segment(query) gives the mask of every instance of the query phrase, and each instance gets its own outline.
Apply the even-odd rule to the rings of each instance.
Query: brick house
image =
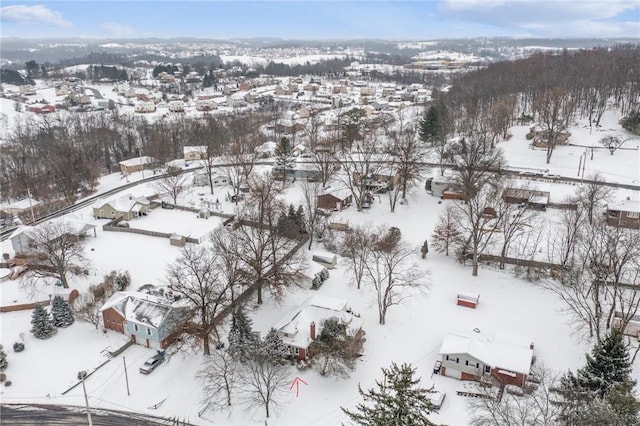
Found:
[[[347,324],[347,332],[357,340],[363,337],[362,320],[353,314],[345,300],[324,297],[316,295],[306,301],[304,305],[282,319],[275,327],[279,335],[290,350],[291,355],[297,360],[305,360],[312,356],[309,350],[311,344],[322,331],[322,325],[325,320],[335,317]]]
[[[484,376],[489,376],[502,384],[511,384],[519,386],[524,386],[530,371],[533,358],[533,340],[510,335],[486,335],[476,329],[470,333],[449,333],[445,336],[440,350],[441,362],[439,374],[461,380],[479,380]]]
[[[317,208],[331,210],[342,210],[346,208],[353,202],[353,198],[352,194],[349,190],[345,189],[342,189],[324,193],[317,196]]]
[[[31,112],[38,114],[45,114],[52,113],[56,111],[55,107],[53,105],[45,104],[34,104],[29,106],[28,107],[28,111]]]
[[[606,214],[608,226],[616,226],[634,229],[640,229],[640,201],[626,199],[620,203],[608,205]]]

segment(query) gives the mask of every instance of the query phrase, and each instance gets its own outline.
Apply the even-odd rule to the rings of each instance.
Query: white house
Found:
[[[478,328],[469,333],[465,332],[449,333],[445,336],[440,350],[441,360],[440,374],[462,380],[479,380],[483,375],[487,375],[504,384],[524,385],[530,372],[533,356],[534,340],[509,334],[497,334],[493,335],[482,333]]]

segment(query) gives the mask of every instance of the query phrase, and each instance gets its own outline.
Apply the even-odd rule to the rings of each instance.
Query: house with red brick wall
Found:
[[[362,326],[362,320],[351,312],[348,303],[344,300],[316,295],[305,302],[302,307],[285,316],[275,327],[283,342],[289,347],[291,355],[297,360],[305,360],[313,355],[308,351],[311,343],[321,334],[323,321],[334,317],[347,324],[347,333],[359,340],[363,336]]]
[[[192,315],[188,307],[178,302],[171,301],[166,298],[139,292],[115,292],[101,308],[103,327],[130,336],[135,343],[159,349],[164,349],[171,345],[179,335],[183,326]]]
[[[511,384],[524,387],[533,361],[533,340],[514,335],[504,334],[488,335],[475,328],[471,333],[449,333],[445,336],[440,350],[441,364],[439,374],[461,380],[480,380],[480,378],[489,376],[502,384]]]
[[[611,204],[607,206],[607,223],[611,226],[616,226],[634,229],[640,229],[640,201],[632,200],[627,199],[619,203]]]

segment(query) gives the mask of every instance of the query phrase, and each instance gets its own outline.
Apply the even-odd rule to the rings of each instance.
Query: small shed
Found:
[[[186,237],[181,235],[176,234],[172,234],[170,237],[170,244],[174,246],[180,247],[184,247],[186,244]]]
[[[479,300],[479,294],[473,293],[457,293],[457,305],[466,307],[474,309],[476,308]]]
[[[329,269],[334,269],[337,264],[337,255],[330,253],[322,252],[318,252],[313,254],[312,259],[313,261],[322,265]]]

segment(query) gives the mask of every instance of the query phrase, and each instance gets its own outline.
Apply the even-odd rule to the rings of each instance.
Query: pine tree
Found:
[[[586,355],[586,365],[577,371],[574,376],[571,372],[569,379],[574,386],[587,392],[594,393],[601,399],[606,395],[613,385],[621,383],[630,378],[631,368],[628,347],[624,339],[622,332],[618,329],[614,328],[603,340],[597,343],[592,350],[592,355]]]
[[[8,366],[7,356],[4,350],[2,345],[0,345],[0,372],[6,370]]]
[[[39,304],[36,304],[35,308],[32,314],[32,322],[31,320],[32,327],[31,331],[35,337],[40,339],[44,339],[48,338],[57,333],[57,330],[50,318],[50,314]]]
[[[284,136],[276,146],[274,154],[277,169],[282,171],[283,185],[286,180],[286,169],[292,169],[294,165],[291,159],[291,156],[293,152],[289,139]]]
[[[299,204],[294,216],[294,221],[296,225],[298,231],[302,234],[306,232],[304,210],[301,204]]]
[[[53,323],[56,327],[66,327],[74,323],[74,318],[73,313],[68,303],[60,296],[55,296],[52,305],[51,312]]]
[[[419,386],[420,379],[414,378],[415,370],[410,364],[397,365],[393,362],[389,369],[382,368],[384,377],[382,381],[376,381],[377,389],[370,389],[365,393],[359,385],[359,392],[362,396],[364,401],[356,406],[356,411],[352,411],[342,408],[343,412],[349,416],[350,420],[359,425],[376,426],[396,426],[433,425],[426,416],[438,409],[431,403],[430,394],[434,392],[432,388],[428,389]]]
[[[281,337],[278,334],[276,328],[271,328],[263,340],[260,347],[262,356],[271,361],[277,363],[287,358],[290,354],[288,346],[283,342]]]
[[[241,361],[244,361],[250,358],[255,352],[260,342],[257,334],[252,329],[252,322],[241,308],[236,310],[235,310],[232,316],[232,323],[228,338],[229,340],[229,347],[228,352],[235,358]]]

